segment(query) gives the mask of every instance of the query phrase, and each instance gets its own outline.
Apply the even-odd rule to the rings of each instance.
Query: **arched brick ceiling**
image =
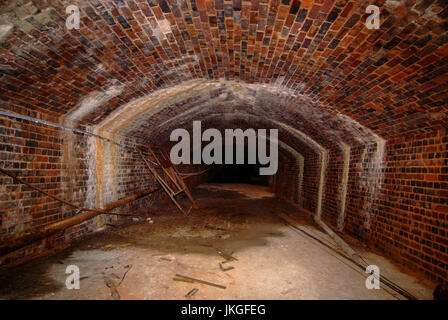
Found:
[[[258,129],[263,129],[275,127],[279,127],[278,141],[272,140],[284,149],[286,146],[298,151],[305,149],[310,153],[315,152],[314,150],[317,143],[306,136],[299,133],[290,127],[284,127],[276,126],[275,123],[267,119],[251,115],[239,113],[211,113],[201,119],[202,132],[209,128],[215,128],[219,130],[223,133],[225,129],[236,129],[238,128],[242,130],[253,129],[257,132]],[[154,135],[152,141],[156,141],[159,139],[164,139],[158,141],[163,145],[176,143],[168,140],[170,132],[175,128],[169,127],[158,135]],[[178,125],[190,132],[190,136],[192,136],[192,129],[193,123],[191,119],[184,119],[178,122]],[[267,129],[267,138],[270,139],[269,134],[269,129]]]
[[[266,128],[269,122],[259,118],[251,116],[247,117],[243,117],[239,114],[210,114],[205,118],[203,119],[201,123],[203,131],[207,128],[215,128],[224,130],[224,129],[242,129],[240,130],[254,129],[257,135],[257,130]],[[269,136],[269,132],[267,129],[267,136],[265,136],[269,143],[276,144],[278,148],[278,152],[294,160],[298,157],[302,156],[300,152],[312,153],[316,152],[312,146],[303,141],[298,137],[289,131],[280,128],[279,139],[273,139]],[[190,121],[180,123],[192,136],[192,122]],[[174,144],[177,142],[163,141],[164,144]],[[225,140],[223,137],[223,143],[225,147]],[[204,145],[208,143],[205,141]]]
[[[215,124],[216,128],[225,129],[230,118],[241,118],[241,121],[252,122],[260,128],[276,128],[292,132],[304,139],[311,139],[331,148],[343,141],[347,143],[374,143],[381,139],[372,131],[353,120],[333,110],[316,105],[305,96],[296,93],[291,89],[270,84],[244,84],[233,81],[202,81],[198,80],[166,89],[162,89],[154,94],[136,100],[122,107],[96,126],[97,132],[102,135],[112,134],[122,136],[130,136],[138,138],[142,143],[157,144],[162,145],[168,142],[171,131],[177,128],[190,128],[194,120],[205,120],[212,116],[218,117],[222,123]],[[203,130],[207,129],[207,124],[204,123]]]
[[[307,0],[261,0],[249,1],[195,0],[129,1],[125,0],[35,1],[4,2],[0,9],[1,39],[0,58],[1,109],[31,115],[36,111],[62,117],[65,121],[95,125],[102,123],[115,111],[139,98],[198,79],[205,81],[224,79],[246,83],[268,84],[280,90],[291,90],[319,114],[325,109],[329,119],[339,112],[348,120],[353,119],[382,136],[420,132],[441,127],[447,122],[448,37],[447,28],[448,3],[443,0],[389,0],[385,1]],[[65,7],[75,3],[81,8],[81,30],[67,30],[65,26]],[[365,28],[365,8],[371,4],[379,5],[382,25],[378,31]],[[315,119],[309,114],[302,114],[302,124],[309,127],[307,134],[317,136],[321,127],[313,125]],[[284,122],[288,122],[294,105],[285,105]]]

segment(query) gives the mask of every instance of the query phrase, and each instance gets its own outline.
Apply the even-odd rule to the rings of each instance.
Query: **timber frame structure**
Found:
[[[142,152],[139,153],[146,164],[148,168],[176,206],[185,216],[188,215],[192,208],[198,209],[199,208],[188,187],[173,165],[166,150],[158,147],[156,148],[148,148],[148,154],[151,155],[152,159],[146,159]],[[186,194],[192,204],[188,209],[185,209],[175,197],[183,193]]]

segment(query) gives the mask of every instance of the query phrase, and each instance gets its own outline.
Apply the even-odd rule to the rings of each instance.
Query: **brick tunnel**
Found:
[[[51,299],[183,299],[193,284],[172,279],[177,273],[221,285],[226,289],[196,283],[198,290],[193,299],[433,299],[433,289],[448,282],[448,72],[448,3],[443,0],[301,0],[112,0],[22,0],[0,3],[0,298]],[[181,128],[195,139],[194,124],[200,122],[202,133],[209,129],[224,134],[226,130],[254,131],[260,142],[260,130],[277,129],[278,137],[266,136],[265,141],[279,150],[275,174],[259,175],[264,163],[187,162],[173,165],[199,207],[183,213],[174,204],[187,208],[191,204],[185,193],[177,195],[175,204],[148,166],[150,149],[161,148],[169,153],[176,144],[171,133]],[[66,266],[79,266],[81,290],[68,290]],[[381,290],[368,289],[366,266],[378,267]],[[370,4],[379,10],[379,27],[370,26]],[[251,152],[248,139],[237,144],[248,159]],[[208,140],[198,137],[202,152]],[[27,281],[35,281],[41,285],[29,289]],[[223,146],[222,156],[230,152]]]

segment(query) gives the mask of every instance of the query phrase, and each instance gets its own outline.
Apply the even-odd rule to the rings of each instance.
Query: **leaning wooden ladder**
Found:
[[[140,151],[141,156],[148,168],[179,210],[185,215],[188,215],[192,208],[198,209],[198,207],[187,186],[182,178],[174,167],[166,151],[161,148],[150,148],[145,149],[152,159],[146,159],[142,152]],[[176,196],[182,193],[185,193],[191,202],[192,204],[187,210],[177,201]]]

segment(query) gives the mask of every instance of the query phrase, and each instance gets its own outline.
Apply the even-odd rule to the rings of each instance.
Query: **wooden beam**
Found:
[[[110,211],[121,206],[136,200],[161,189],[161,187],[157,186],[149,188],[122,199],[106,205],[104,209],[90,209],[77,206],[56,196],[50,195],[46,191],[31,185],[22,179],[16,177],[5,170],[0,168],[0,171],[5,174],[34,189],[47,195],[54,199],[83,211],[83,212],[62,220],[44,226],[32,228],[18,235],[2,238],[0,248],[0,257],[26,246],[55,234],[63,231],[72,226],[76,225],[93,218],[101,214],[126,215],[132,216],[132,214],[111,213]],[[193,175],[182,178],[186,180],[194,176]],[[197,173],[202,174],[203,172]]]
[[[16,236],[3,238],[0,247],[0,256],[2,256],[30,244],[48,237],[80,223],[112,210],[123,205],[131,202],[143,197],[160,189],[160,187],[156,186],[134,194],[125,198],[109,204],[102,210],[88,210],[68,218],[40,227],[36,227],[29,230]]]

